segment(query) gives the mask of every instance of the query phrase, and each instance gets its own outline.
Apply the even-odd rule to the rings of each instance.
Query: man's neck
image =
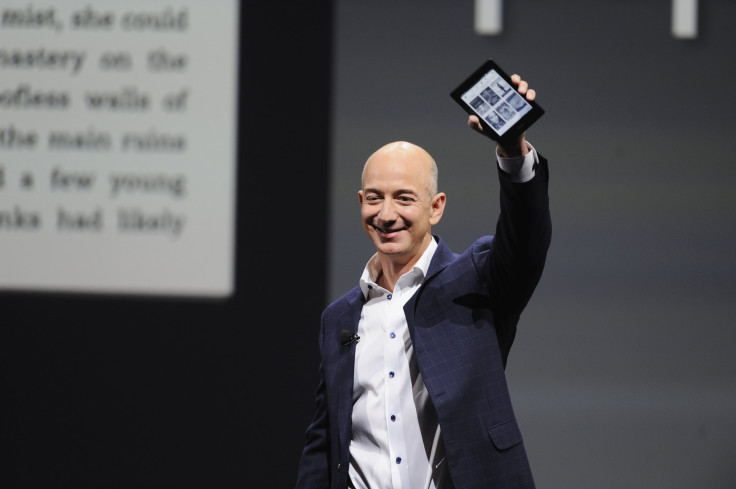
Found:
[[[428,247],[431,239],[433,239],[430,234],[423,244],[422,248],[410,257],[405,256],[383,255],[379,253],[378,257],[380,266],[381,267],[378,275],[375,283],[392,293],[399,278],[406,273],[412,270]]]

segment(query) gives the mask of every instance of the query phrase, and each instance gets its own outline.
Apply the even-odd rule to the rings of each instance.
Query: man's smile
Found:
[[[384,239],[390,239],[396,237],[399,232],[408,229],[404,226],[399,228],[392,228],[386,229],[376,225],[372,225],[373,229]]]

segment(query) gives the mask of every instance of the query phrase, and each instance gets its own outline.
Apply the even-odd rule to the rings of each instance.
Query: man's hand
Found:
[[[507,143],[503,146],[499,145],[499,154],[504,157],[514,157],[526,155],[529,151],[528,147],[525,140],[525,133],[521,133],[517,140]],[[530,89],[527,82],[521,79],[520,75],[514,74],[511,77],[512,84],[516,87],[518,92],[525,97],[529,101],[535,100],[536,95],[535,89]],[[474,115],[470,115],[468,121],[468,126],[479,133],[483,134],[483,129],[479,121],[478,117]]]

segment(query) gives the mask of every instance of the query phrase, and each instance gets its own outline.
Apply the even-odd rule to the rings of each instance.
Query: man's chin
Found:
[[[383,255],[390,256],[401,256],[406,254],[408,250],[403,246],[397,243],[387,243],[377,243],[376,247],[378,252]]]

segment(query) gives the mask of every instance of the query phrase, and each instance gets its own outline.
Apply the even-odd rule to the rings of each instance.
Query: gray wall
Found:
[[[330,299],[354,285],[372,249],[360,226],[357,196],[360,170],[367,155],[386,142],[403,138],[424,146],[439,161],[441,189],[448,193],[448,208],[436,231],[458,252],[480,235],[493,233],[498,208],[492,143],[465,128],[466,117],[448,93],[488,56],[510,72],[520,72],[538,91],[538,100],[548,113],[528,132],[528,139],[550,160],[553,241],[545,274],[522,320],[507,372],[539,488],[736,488],[736,371],[735,346],[736,198],[732,190],[736,163],[731,147],[734,124],[730,114],[736,107],[735,2],[724,0],[701,0],[700,37],[693,41],[675,40],[670,33],[670,1],[505,0],[504,34],[494,38],[474,34],[472,0],[340,0],[336,2],[333,81]]]

